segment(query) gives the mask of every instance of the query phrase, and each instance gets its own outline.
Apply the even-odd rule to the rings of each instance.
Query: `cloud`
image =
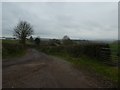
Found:
[[[66,2],[61,3],[49,2],[44,2],[36,3],[32,2],[30,3],[26,2],[22,3],[16,3],[12,2],[10,3],[3,3],[2,8],[2,18],[3,32],[3,36],[12,36],[13,29],[20,20],[25,20],[29,22],[33,26],[35,33],[34,37],[35,36],[45,37],[52,38],[61,38],[65,35],[67,35],[74,39],[116,39],[118,38],[117,19],[118,21],[117,14],[117,3],[104,3],[106,2],[100,3],[101,2],[95,3],[84,3],[80,2],[78,3],[70,2],[64,3]]]

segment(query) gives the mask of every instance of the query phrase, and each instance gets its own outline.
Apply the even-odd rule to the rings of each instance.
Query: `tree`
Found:
[[[20,41],[23,45],[24,47],[26,43],[26,37],[27,37],[33,34],[33,29],[31,25],[29,25],[31,24],[25,21],[20,21],[16,27],[14,29],[14,36],[16,36]]]
[[[72,40],[66,35],[65,35],[62,40],[62,43],[65,45],[69,45],[73,44]]]
[[[36,38],[35,39],[35,44],[38,45],[40,44],[40,38],[38,37]]]
[[[33,43],[33,37],[31,35],[29,39],[31,43],[32,41]]]
[[[63,38],[63,40],[70,40],[70,39],[66,34]]]

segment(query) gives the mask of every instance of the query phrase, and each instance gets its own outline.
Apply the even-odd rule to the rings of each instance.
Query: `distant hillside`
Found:
[[[117,42],[117,40],[91,40],[91,42],[100,43],[110,43]]]

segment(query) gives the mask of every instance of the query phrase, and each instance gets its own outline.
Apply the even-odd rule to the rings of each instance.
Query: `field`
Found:
[[[115,66],[108,65],[99,60],[96,59],[96,58],[85,56],[87,55],[80,55],[79,57],[75,57],[68,53],[63,51],[62,52],[63,48],[58,48],[58,46],[51,46],[53,47],[47,46],[43,47],[43,44],[42,46],[40,45],[41,46],[37,47],[32,46],[32,48],[36,48],[38,51],[46,53],[46,54],[55,56],[63,59],[69,62],[76,68],[81,70],[86,73],[86,71],[89,76],[98,77],[96,78],[101,79],[109,81],[115,84],[116,85],[117,85],[118,79],[118,68],[119,67]],[[19,57],[24,55],[26,51],[26,49],[22,49],[24,48],[20,45],[19,46],[19,41],[15,40],[3,40],[2,44],[3,44],[2,50],[3,52],[2,54],[3,58],[8,58]],[[112,63],[115,63],[115,65],[118,61],[118,54],[117,56],[118,52],[118,44],[114,43],[112,43],[111,45],[110,43],[111,55],[112,59]],[[29,41],[27,41],[27,45],[29,46],[32,45]],[[75,54],[76,56],[77,52],[73,52],[75,53],[73,55]],[[69,50],[71,50],[70,46],[68,49]],[[59,49],[62,50],[59,53]],[[26,47],[29,48],[31,47]]]

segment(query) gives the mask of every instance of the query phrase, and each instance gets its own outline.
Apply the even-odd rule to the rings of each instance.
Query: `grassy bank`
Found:
[[[111,51],[111,55],[113,63],[118,63],[118,53],[119,49],[118,51],[118,46],[120,46],[118,43],[119,42],[115,42],[110,44]]]
[[[2,58],[5,59],[9,58],[20,57],[24,55],[26,50],[25,51],[25,47],[24,49],[23,47],[21,44],[20,45],[18,40],[3,40],[2,43]]]

